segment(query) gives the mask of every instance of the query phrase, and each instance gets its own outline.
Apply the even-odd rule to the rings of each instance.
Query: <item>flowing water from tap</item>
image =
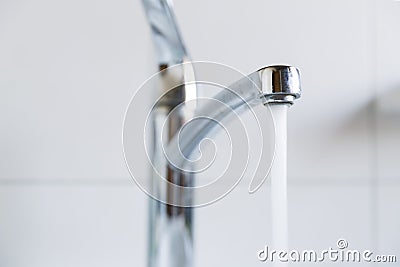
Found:
[[[273,164],[271,170],[271,192],[272,240],[273,249],[278,251],[281,250],[287,251],[288,247],[288,231],[287,208],[287,115],[288,105],[280,105],[274,104],[270,106],[275,125],[275,155]],[[276,259],[274,265],[279,266],[288,266],[287,263],[279,262]]]

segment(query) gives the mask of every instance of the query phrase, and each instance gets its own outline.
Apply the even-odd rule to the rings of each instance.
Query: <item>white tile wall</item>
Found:
[[[37,179],[41,180],[68,179],[88,180],[124,178],[128,176],[124,165],[122,153],[122,123],[125,110],[134,91],[149,76],[151,66],[146,55],[150,55],[149,37],[140,3],[136,1],[120,1],[116,3],[104,1],[69,1],[59,2],[41,0],[33,2],[23,1],[8,1],[1,3],[0,52],[0,87],[0,115],[2,153],[0,179]]]
[[[371,37],[368,29],[369,7],[368,1],[336,1],[332,2],[310,1],[293,1],[265,2],[249,2],[245,8],[241,2],[225,4],[225,2],[205,1],[200,2],[186,1],[177,5],[178,15],[182,22],[183,32],[195,58],[221,62],[234,66],[246,72],[252,71],[263,65],[284,63],[298,66],[302,73],[303,99],[292,108],[289,117],[289,156],[292,160],[289,169],[291,179],[313,180],[328,179],[334,180],[341,179],[363,180],[368,178],[370,161],[369,157],[372,152],[369,142],[369,127],[366,106],[374,95],[374,89],[369,83],[371,61],[367,43]],[[348,97],[351,92],[361,92],[355,97]],[[191,9],[197,10],[194,14],[184,12]],[[207,20],[201,19],[207,13]]]
[[[370,186],[360,185],[347,186],[339,185],[318,185],[306,184],[306,185],[290,187],[289,193],[290,199],[289,208],[290,233],[293,241],[291,245],[295,248],[316,248],[323,249],[330,246],[335,247],[336,241],[340,238],[345,238],[352,248],[373,248],[372,238],[370,233],[374,230],[371,221],[372,211],[370,207]]]
[[[400,57],[399,49],[400,45],[400,40],[398,32],[400,31],[400,3],[397,1],[377,1],[377,11],[378,15],[377,19],[376,64],[377,79],[376,84],[378,90],[377,113],[377,144],[378,168],[379,178],[388,181],[398,181],[400,177],[400,168],[397,162],[400,157],[399,149],[400,145],[400,118],[400,110],[398,107],[398,101],[393,100],[399,99],[400,91],[399,67]]]
[[[251,195],[247,193],[247,187],[239,187],[220,201],[212,205],[200,208],[196,212],[196,266],[256,266],[260,263],[257,258],[257,252],[262,249],[271,241],[271,231],[270,208],[268,204],[269,194],[266,185],[256,194]]]
[[[0,187],[0,265],[10,267],[35,266],[145,266],[145,260],[146,212],[147,202],[142,192],[131,184],[125,185],[89,185],[85,186],[69,185],[4,185]]]
[[[394,185],[386,186],[388,185],[379,187],[378,200],[378,211],[377,216],[379,228],[380,231],[378,237],[378,253],[385,255],[397,255],[397,261],[399,261],[400,249],[400,233],[399,231],[400,219],[398,215],[398,212],[400,200],[400,185],[392,186]]]
[[[111,185],[4,185],[0,187],[0,210],[2,217],[0,224],[0,266],[145,266],[146,232],[146,215],[147,199],[143,193],[131,184]],[[379,244],[373,244],[373,234],[376,229],[371,217],[375,216],[371,207],[371,190],[370,186],[324,185],[309,185],[290,185],[289,190],[289,218],[290,248],[299,250],[310,249],[321,250],[336,246],[336,241],[340,238],[345,238],[352,249],[368,249],[381,253],[398,254],[398,238],[396,206],[392,203],[398,203],[398,187],[382,187],[379,191],[378,213],[379,227]],[[239,187],[219,202],[196,210],[196,266],[217,266],[224,264],[235,266],[249,265],[258,267],[257,252],[266,245],[271,246],[271,214],[269,204],[269,182],[257,194],[249,195],[246,187]]]
[[[289,247],[300,251],[313,249],[317,251],[321,251],[330,247],[337,248],[336,242],[341,238],[345,238],[349,244],[349,248],[362,250],[369,249],[373,251],[378,251],[373,242],[371,233],[376,230],[371,222],[372,211],[370,207],[370,196],[371,188],[367,186],[316,185],[309,184],[305,185],[291,185],[288,192],[289,200]],[[257,266],[268,265],[257,260],[257,252],[267,245],[273,250],[271,234],[271,211],[269,205],[269,183],[255,195],[248,195],[245,187],[240,187],[221,201],[211,206],[197,210],[197,266],[219,266],[223,265],[236,266]],[[295,266],[309,266],[310,263],[296,263]],[[346,266],[350,263],[335,263],[339,266]]]
[[[133,93],[153,70],[152,45],[140,1],[48,1],[3,0],[0,4],[0,222],[0,266],[11,267],[42,266],[144,266],[146,246],[146,196],[131,182],[123,160],[121,139],[124,111]],[[214,61],[227,64],[247,73],[265,65],[283,63],[297,65],[302,71],[303,98],[291,108],[289,115],[289,193],[290,245],[297,248],[317,249],[332,245],[340,237],[345,237],[352,247],[373,249],[400,257],[398,239],[399,178],[400,114],[387,113],[386,99],[400,90],[399,61],[400,2],[391,0],[361,0],[319,1],[315,0],[251,1],[176,1],[176,14],[193,59]],[[216,204],[196,210],[196,245],[198,266],[259,266],[255,253],[270,241],[269,224],[268,189],[266,184],[261,191],[250,197],[242,186]],[[137,164],[145,166],[145,159],[139,158]]]

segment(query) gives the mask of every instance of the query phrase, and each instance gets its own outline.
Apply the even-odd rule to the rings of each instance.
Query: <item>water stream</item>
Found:
[[[275,155],[273,164],[271,170],[271,203],[272,237],[272,248],[277,251],[281,250],[288,251],[288,229],[287,206],[287,115],[288,105],[270,105],[275,125]],[[275,263],[274,266],[288,266],[287,263]]]

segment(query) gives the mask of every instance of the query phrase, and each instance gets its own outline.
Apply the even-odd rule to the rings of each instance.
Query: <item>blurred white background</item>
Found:
[[[93,266],[145,266],[146,248],[147,198],[132,181],[123,161],[121,134],[124,112],[134,92],[155,68],[150,32],[140,0],[88,0],[52,1],[0,0],[0,267]],[[342,0],[330,1],[310,0],[248,1],[176,0],[175,11],[182,33],[193,59],[213,61],[230,65],[247,74],[265,65],[290,64],[300,68],[302,75],[303,97],[290,109],[288,138],[289,170],[289,205],[290,247],[298,249],[325,249],[335,245],[338,238],[346,238],[351,249],[369,249],[382,254],[395,254],[400,260],[400,218],[398,214],[400,202],[400,65],[400,2],[392,0]],[[270,242],[268,204],[268,183],[256,194],[250,196],[245,182],[222,201],[196,211],[196,266],[255,266],[266,265],[257,260],[257,252]]]

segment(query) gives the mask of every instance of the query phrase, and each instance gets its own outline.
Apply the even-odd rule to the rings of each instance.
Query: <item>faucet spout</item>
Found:
[[[261,104],[268,105],[281,104],[292,105],[295,99],[300,98],[301,94],[300,77],[299,69],[291,66],[277,65],[262,68],[240,79],[223,90],[210,100],[206,101],[204,105],[198,104],[196,113],[194,115],[195,118],[201,117],[208,119],[186,124],[185,134],[176,135],[171,141],[166,152],[171,162],[182,170],[186,160],[198,146],[201,141],[212,131],[217,124],[214,122],[220,122],[228,119],[234,114],[238,114],[251,108]],[[174,203],[177,205],[182,205],[182,203]]]

